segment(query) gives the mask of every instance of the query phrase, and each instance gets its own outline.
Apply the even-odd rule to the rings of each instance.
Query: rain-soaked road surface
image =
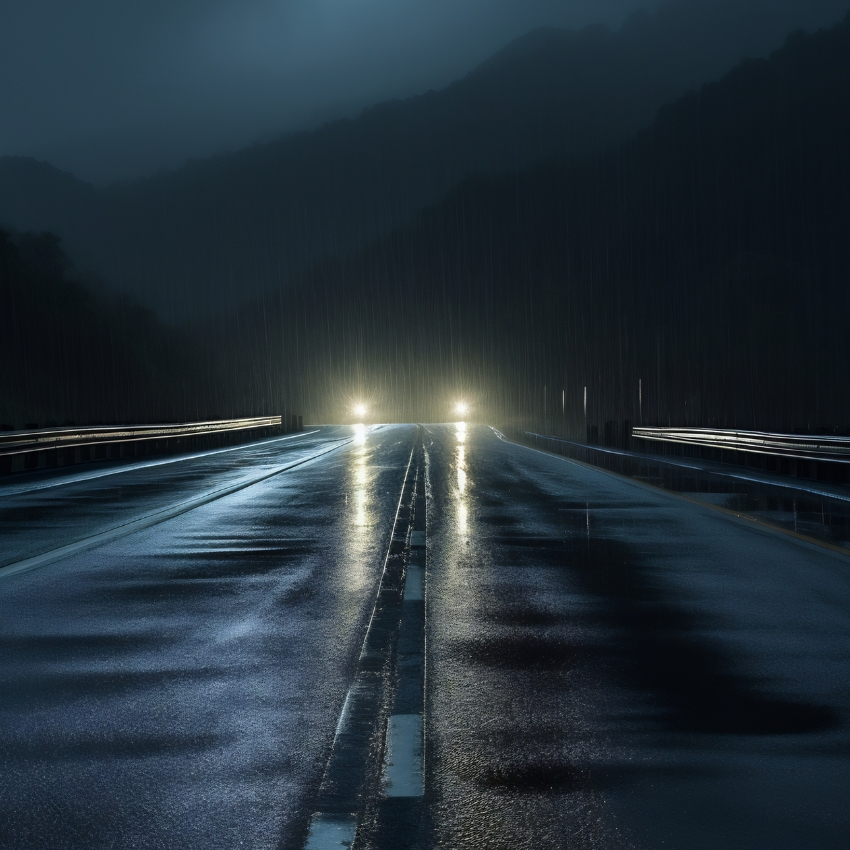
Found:
[[[157,525],[35,570],[0,579],[0,848],[206,848],[275,847],[294,830],[304,829],[374,596],[416,428],[409,426],[375,430],[366,442],[351,441],[351,429],[280,442],[43,489],[0,495],[0,546],[20,557],[33,552],[96,532],[187,498],[316,454],[341,437],[348,442],[311,465],[298,466]]]
[[[427,507],[424,803],[421,829],[402,832],[428,848],[847,848],[850,841],[850,559],[623,479],[508,443],[487,427],[424,427],[416,456]],[[362,674],[364,645],[384,566],[416,433],[414,426],[391,426],[360,434],[340,428],[157,466],[139,465],[97,477],[84,468],[67,479],[15,477],[0,484],[0,564],[32,563],[36,568],[0,577],[0,848],[105,847],[302,847],[332,749],[348,687]],[[417,603],[419,554],[410,559],[396,671],[386,664],[391,733],[417,728],[414,656],[421,643],[403,624]],[[373,822],[360,833],[362,846],[406,847],[397,839]],[[409,776],[396,782],[403,795],[422,790]],[[82,547],[61,559],[48,554],[70,544]]]

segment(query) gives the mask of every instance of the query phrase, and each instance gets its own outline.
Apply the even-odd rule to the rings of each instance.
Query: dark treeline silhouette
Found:
[[[582,439],[588,426],[622,421],[772,429],[847,429],[850,424],[850,336],[846,331],[850,294],[850,17],[830,31],[794,35],[767,60],[746,61],[722,79],[664,108],[646,130],[605,152],[558,159],[503,175],[468,177],[441,201],[359,249],[307,269],[299,285],[258,286],[253,301],[235,300],[226,314],[168,327],[131,301],[98,295],[71,273],[54,236],[3,236],[0,247],[3,380],[0,422],[177,420],[298,411],[314,422],[348,417],[353,400],[367,400],[376,419],[447,419],[457,398],[467,399],[481,420],[529,425]],[[244,236],[257,242],[257,262],[265,262],[257,220],[246,215]],[[212,196],[208,215],[219,215]]]
[[[255,398],[241,408],[238,393],[222,394],[228,380],[216,371],[221,365],[211,351],[210,342],[192,336],[187,330],[164,326],[151,311],[128,298],[104,293],[102,288],[78,279],[57,237],[50,233],[12,235],[0,230],[0,424],[11,427],[193,420],[243,414],[262,404]]]
[[[222,310],[282,286],[299,283],[316,262],[351,251],[405,223],[471,174],[512,172],[552,157],[591,154],[621,141],[651,121],[657,110],[692,87],[721,75],[744,55],[761,54],[777,44],[785,33],[775,31],[780,21],[800,18],[797,0],[777,0],[768,16],[760,4],[734,0],[691,0],[663,3],[656,13],[638,12],[616,33],[600,26],[577,32],[541,29],[517,40],[459,81],[440,91],[367,109],[359,117],[213,159],[190,163],[176,171],[98,190],[41,162],[12,158],[0,159],[0,220],[19,230],[46,229],[59,233],[78,267],[93,271],[171,320]],[[818,0],[824,16],[830,0]]]
[[[548,164],[511,176],[469,179],[440,204],[345,260],[329,262],[310,275],[307,285],[265,297],[254,306],[254,333],[244,313],[239,338],[252,340],[253,361],[269,366],[268,391],[293,393],[314,418],[338,419],[348,397],[373,395],[379,417],[440,419],[447,417],[451,398],[469,394],[482,417],[501,422],[521,420],[578,437],[585,434],[584,387],[587,391],[587,425],[623,420],[743,428],[846,428],[850,423],[850,238],[850,16],[838,27],[812,35],[796,34],[767,60],[747,61],[721,80],[664,108],[648,130],[603,154]],[[222,340],[235,335],[220,327]]]

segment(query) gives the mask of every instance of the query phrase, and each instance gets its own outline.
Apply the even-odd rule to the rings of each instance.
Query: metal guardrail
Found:
[[[281,416],[211,421],[170,425],[97,426],[84,428],[64,427],[6,432],[0,432],[0,456],[13,455],[52,449],[78,447],[104,443],[109,444],[133,442],[143,440],[157,440],[281,426],[282,420]]]
[[[807,460],[826,460],[834,462],[850,462],[850,437],[803,435],[764,432],[689,428],[633,427],[631,437],[645,440],[745,452]]]

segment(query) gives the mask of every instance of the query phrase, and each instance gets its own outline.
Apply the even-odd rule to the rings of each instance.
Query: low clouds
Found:
[[[539,25],[578,27],[599,21],[617,27],[634,9],[656,5],[638,0],[150,0],[121,4],[108,0],[4,0],[0,33],[0,154],[34,155],[100,184],[178,165],[186,158],[204,156],[346,114],[379,100],[415,94],[455,79],[505,43]],[[840,16],[838,0],[773,1],[770,14],[800,25],[815,25]]]
[[[5,0],[0,31],[0,154],[35,155],[99,184],[174,165],[191,156],[203,156],[354,111],[377,100],[413,94],[449,82],[514,37],[538,25],[580,26],[600,18],[616,25],[640,0],[295,0],[152,0],[119,4],[108,0]]]

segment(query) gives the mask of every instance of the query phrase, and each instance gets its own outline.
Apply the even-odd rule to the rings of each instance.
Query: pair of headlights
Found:
[[[356,417],[365,417],[368,412],[368,408],[365,404],[359,403],[353,406],[352,411]],[[457,414],[462,416],[467,414],[469,409],[468,405],[464,402],[457,402],[454,409]]]

